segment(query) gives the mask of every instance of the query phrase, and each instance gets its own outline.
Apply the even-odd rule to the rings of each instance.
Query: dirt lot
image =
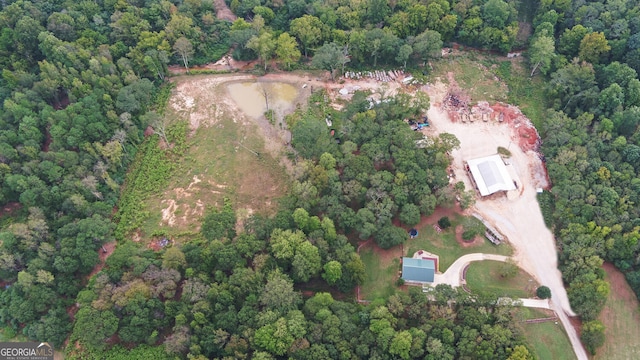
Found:
[[[486,198],[479,198],[471,211],[476,211],[507,237],[515,250],[514,257],[520,266],[535,277],[538,282],[551,288],[553,296],[552,301],[555,310],[573,316],[557,263],[556,243],[552,233],[545,226],[536,196],[537,189],[549,187],[544,165],[536,151],[538,142],[537,133],[529,121],[514,108],[506,105],[492,105],[481,102],[471,108],[471,114],[488,113],[487,121],[481,121],[481,114],[472,123],[452,120],[450,108],[445,100],[450,93],[449,88],[440,82],[430,86],[426,90],[430,96],[432,105],[428,112],[432,125],[422,131],[427,135],[436,135],[440,133],[452,133],[462,142],[460,148],[452,152],[455,181],[463,181],[467,189],[474,188],[464,168],[465,160],[496,154],[499,146],[509,150],[512,154],[506,161],[508,171],[516,183],[518,188],[506,194],[499,195],[495,194]],[[577,335],[571,326],[563,318],[563,322],[575,347],[579,342]],[[492,112],[504,113],[502,123]]]

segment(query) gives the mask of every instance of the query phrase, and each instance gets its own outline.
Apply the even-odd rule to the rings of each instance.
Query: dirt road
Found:
[[[473,209],[505,235],[515,250],[514,258],[521,267],[534,276],[539,283],[548,286],[552,293],[551,308],[557,312],[568,334],[575,352],[579,359],[588,359],[575,330],[567,317],[576,315],[571,309],[557,264],[556,242],[552,234],[545,225],[536,197],[536,189],[547,187],[544,168],[537,154],[532,151],[523,151],[519,146],[520,141],[517,130],[507,124],[494,121],[476,121],[472,123],[451,122],[447,114],[437,105],[441,103],[444,95],[439,86],[431,86],[429,92],[432,105],[428,113],[432,126],[425,131],[428,136],[444,132],[454,134],[461,142],[460,148],[452,152],[455,181],[463,181],[467,189],[474,189],[464,167],[464,161],[497,153],[497,147],[501,146],[508,149],[512,155],[509,159],[508,171],[518,185],[517,189],[506,195],[493,195],[487,198],[479,198]]]
[[[231,22],[236,21],[237,17],[229,8],[224,0],[214,0],[214,5],[216,12],[216,18],[229,21]]]

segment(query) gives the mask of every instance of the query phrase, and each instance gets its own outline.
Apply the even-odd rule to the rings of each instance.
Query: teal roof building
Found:
[[[419,259],[404,257],[402,259],[402,278],[407,282],[412,282],[429,283],[433,282],[436,270],[435,259]]]

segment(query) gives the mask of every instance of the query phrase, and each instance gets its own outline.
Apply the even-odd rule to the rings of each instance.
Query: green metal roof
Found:
[[[417,259],[405,257],[403,258],[402,277],[405,281],[426,282],[433,282],[435,273],[435,261],[432,259]]]

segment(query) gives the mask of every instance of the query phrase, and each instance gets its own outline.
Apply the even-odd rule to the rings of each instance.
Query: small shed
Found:
[[[436,269],[436,265],[434,259],[419,259],[403,257],[402,262],[402,278],[407,282],[428,283],[432,283],[434,280]]]

